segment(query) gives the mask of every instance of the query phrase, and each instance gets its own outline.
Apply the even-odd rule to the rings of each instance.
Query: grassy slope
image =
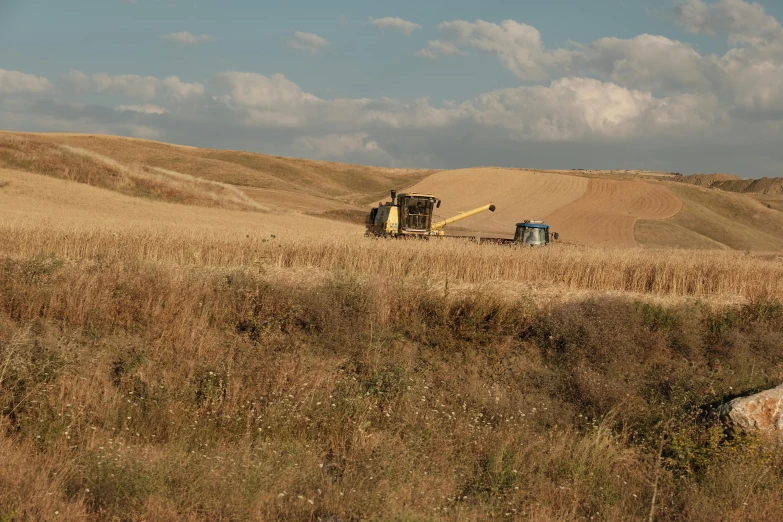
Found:
[[[753,194],[752,196],[763,204],[769,208],[777,210],[783,212],[783,196],[774,196],[759,194]]]
[[[773,208],[769,208],[751,196],[718,190],[671,183],[670,188],[683,202],[683,209],[672,218],[661,221],[652,221],[646,220],[637,222],[635,233],[638,242],[642,245],[650,247],[669,247],[698,249],[707,248],[731,249],[757,251],[783,251],[783,213]]]
[[[154,265],[132,259],[96,262],[41,256],[0,259],[0,463],[0,517],[4,520],[123,520],[436,521],[440,520],[607,521],[646,520],[655,502],[655,521],[782,520],[783,463],[780,452],[765,449],[754,438],[732,436],[702,412],[737,395],[772,387],[783,377],[779,361],[783,308],[775,301],[713,309],[702,302],[665,307],[618,298],[591,297],[571,303],[536,304],[522,291],[509,301],[486,289],[457,294],[379,273],[369,278],[335,273],[320,282],[286,282],[252,267],[224,270]]]
[[[190,148],[151,141],[116,137],[84,135],[58,135],[50,134],[31,137],[52,143],[65,144],[86,149],[115,159],[124,163],[136,163],[173,170],[194,176],[234,185],[285,190],[318,196],[326,196],[357,205],[365,204],[385,195],[392,188],[399,188],[416,182],[433,171],[383,168],[281,157],[238,151]]]

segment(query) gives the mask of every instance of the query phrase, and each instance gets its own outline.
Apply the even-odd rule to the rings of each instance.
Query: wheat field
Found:
[[[292,236],[245,234],[241,231],[201,231],[197,228],[181,228],[173,232],[153,229],[65,228],[4,223],[0,227],[0,251],[7,255],[28,257],[36,254],[52,253],[70,260],[142,261],[167,265],[227,268],[262,266],[283,269],[303,269],[328,272],[343,271],[392,279],[417,278],[435,282],[528,284],[534,287],[558,287],[574,290],[627,292],[663,296],[682,296],[736,298],[783,297],[783,263],[776,258],[768,259],[736,252],[611,249],[558,245],[543,249],[524,249],[493,245],[480,245],[469,240],[437,239],[427,241],[381,240],[343,233],[334,237],[299,237],[292,231],[287,232]]]

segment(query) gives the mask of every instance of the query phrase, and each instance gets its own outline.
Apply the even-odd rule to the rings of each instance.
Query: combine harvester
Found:
[[[437,222],[432,222],[434,209],[440,207],[441,200],[429,194],[409,193],[398,194],[392,189],[390,202],[381,203],[369,212],[365,220],[367,230],[365,235],[373,237],[417,238],[442,237],[465,238],[482,243],[509,244],[527,246],[544,246],[550,244],[551,239],[557,240],[559,236],[558,232],[550,233],[550,227],[542,222],[527,220],[516,225],[516,232],[513,239],[503,238],[479,238],[472,236],[446,236],[443,228],[447,225],[488,210],[493,213],[496,207],[491,203]]]
[[[369,212],[365,220],[367,230],[365,235],[379,237],[404,237],[427,238],[434,236],[446,236],[443,227],[456,221],[467,218],[487,210],[495,212],[495,205],[488,204],[441,221],[432,222],[434,208],[439,208],[441,201],[432,195],[413,193],[397,195],[397,191],[391,190],[391,202],[382,203]]]

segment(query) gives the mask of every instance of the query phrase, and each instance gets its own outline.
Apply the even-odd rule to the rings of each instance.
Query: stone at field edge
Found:
[[[776,387],[750,396],[737,398],[721,406],[717,413],[726,424],[736,427],[747,433],[758,433],[764,435],[769,435],[783,440],[783,384]]]

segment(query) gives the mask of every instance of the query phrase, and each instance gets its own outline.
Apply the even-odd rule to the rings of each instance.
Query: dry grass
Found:
[[[203,180],[173,171],[136,164],[123,164],[105,156],[79,148],[63,145],[55,145],[12,135],[0,135],[0,166],[41,174],[103,188],[107,188],[123,194],[191,205],[260,211],[268,210],[235,187],[214,181]]]
[[[31,227],[40,229],[89,231],[96,229],[109,234],[141,234],[147,231],[164,232],[172,236],[196,237],[200,236],[232,238],[281,236],[318,237],[326,227],[332,234],[340,236],[356,230],[354,226],[297,214],[251,212],[218,208],[198,207],[127,196],[117,192],[40,175],[0,169],[0,181],[8,184],[0,192],[0,219],[6,227],[16,227],[15,223],[21,224],[22,228]]]
[[[533,285],[553,285],[576,290],[632,292],[669,296],[734,297],[783,297],[783,263],[735,252],[684,251],[629,249],[608,250],[584,247],[557,246],[545,249],[525,249],[475,244],[466,240],[388,241],[360,237],[310,238],[305,240],[294,237],[244,237],[240,234],[208,233],[195,230],[173,234],[151,230],[118,232],[97,227],[90,230],[6,225],[0,225],[0,251],[28,256],[47,251],[72,260],[113,260],[129,259],[168,264],[219,267],[260,266],[338,271],[395,278],[415,277],[440,282],[449,281],[475,284],[487,282],[527,283]]]
[[[156,187],[157,191],[151,189],[152,194],[159,193],[164,194],[161,199],[195,205],[212,206],[232,209],[265,211],[270,210],[248,197],[243,191],[234,186],[214,181],[197,178],[171,170],[156,167],[128,166],[100,154],[71,146],[61,145],[60,149],[67,152],[92,160],[96,163],[111,168],[122,176],[118,183],[130,186],[135,185]]]
[[[777,361],[783,306],[762,300],[743,306],[712,309],[695,303],[666,308],[614,298],[542,306],[520,298],[505,300],[485,292],[456,293],[420,287],[414,279],[331,275],[319,281],[296,278],[289,283],[253,268],[221,269],[143,263],[138,258],[68,261],[47,255],[24,259],[4,259],[0,264],[0,402],[4,421],[0,455],[9,455],[17,472],[0,474],[0,515],[11,520],[69,519],[118,520],[641,520],[648,514],[659,439],[666,437],[656,520],[773,520],[783,515],[781,457],[748,439],[731,439],[698,413],[699,408],[734,393],[766,387],[783,376]]]

